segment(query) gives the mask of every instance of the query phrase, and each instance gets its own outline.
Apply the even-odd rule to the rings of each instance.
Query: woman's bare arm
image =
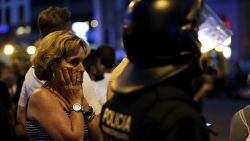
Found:
[[[47,90],[43,88],[39,88],[41,89],[36,90],[32,96],[30,97],[30,101],[28,106],[28,110],[27,117],[34,120],[38,121],[39,123],[52,138],[57,141],[75,141],[83,139],[83,116],[81,112],[71,112],[70,116],[67,115],[63,110],[58,100],[53,95],[53,93],[51,93]],[[81,101],[76,100],[75,103],[80,103]]]

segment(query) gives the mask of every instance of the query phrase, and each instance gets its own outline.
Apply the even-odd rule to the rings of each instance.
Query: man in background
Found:
[[[98,48],[97,46],[97,51],[100,53],[101,57],[101,62],[104,66],[104,69],[105,75],[110,75],[114,68],[116,63],[114,62],[116,62],[115,57],[115,49],[109,45],[107,44],[101,44]]]
[[[70,30],[70,23],[71,25],[70,17],[70,13],[67,9],[58,7],[50,7],[40,12],[38,16],[37,23],[39,30],[41,39],[47,35],[52,32],[61,30],[68,31]],[[42,86],[45,82],[43,81],[38,80],[34,73],[34,69],[31,67],[26,74],[19,100],[18,104],[17,115],[17,119],[23,126],[24,128],[26,117],[26,105],[29,97],[33,91],[37,88]],[[93,108],[96,114],[100,114],[100,109],[101,107],[97,101],[94,95],[94,92],[92,87],[90,78],[86,72],[84,72],[84,78],[83,83],[84,81],[83,90],[84,96],[88,102]]]
[[[101,54],[96,50],[92,49],[91,52],[87,58],[83,61],[83,66],[84,64],[85,69],[89,75],[91,80],[92,80],[92,84],[95,92],[95,95],[100,105],[103,105],[106,101],[106,97],[107,87],[108,79],[104,77],[104,67],[102,63],[101,62]]]

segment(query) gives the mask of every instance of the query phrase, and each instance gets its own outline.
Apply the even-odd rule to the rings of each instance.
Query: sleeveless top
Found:
[[[26,130],[29,137],[30,141],[53,141],[53,140],[47,133],[43,128],[37,121],[33,120],[26,119]],[[87,125],[85,121],[84,124],[84,134],[83,132],[84,136],[84,141],[90,141],[90,134],[88,125]],[[70,113],[65,109],[64,108],[65,113],[69,116],[70,116]],[[29,98],[26,105],[26,112],[27,110]]]
[[[26,119],[26,130],[29,136],[30,141],[36,141],[40,140],[45,141],[53,141],[53,140],[46,132],[37,121],[33,120]],[[85,121],[84,123],[84,141],[89,141],[90,139],[90,134],[89,129]],[[70,114],[68,111],[64,110],[67,115],[69,116]]]

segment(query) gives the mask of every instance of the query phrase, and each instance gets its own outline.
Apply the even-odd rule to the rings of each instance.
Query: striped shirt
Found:
[[[26,119],[26,129],[29,136],[30,141],[53,141],[53,140],[41,126],[38,121]],[[89,129],[85,121],[84,124],[84,141],[90,141],[90,134]],[[64,110],[69,117],[70,115],[70,113],[68,111]]]

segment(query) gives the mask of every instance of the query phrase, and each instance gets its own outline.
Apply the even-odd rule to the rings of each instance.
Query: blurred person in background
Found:
[[[27,72],[31,65],[29,60],[20,60],[19,58],[15,58],[11,63],[11,65],[12,67],[17,80],[16,83],[16,90],[14,96],[12,100],[13,104],[15,104],[16,107],[18,105],[18,101],[20,96],[21,88],[22,90],[23,80],[24,82],[26,72]]]
[[[70,13],[67,9],[59,7],[48,7],[48,8],[41,11],[38,16],[37,20],[38,28],[40,33],[40,37],[42,38],[49,34],[51,32],[60,30],[69,31],[70,29]],[[33,67],[30,67],[27,73],[26,73],[20,96],[18,103],[17,115],[17,119],[20,123],[19,128],[17,129],[21,130],[21,128],[25,129],[24,128],[26,117],[26,106],[28,99],[28,98],[35,89],[40,87],[41,86],[45,83],[45,81],[41,81],[35,76]],[[87,100],[89,104],[91,104],[96,114],[100,113],[101,106],[99,104],[96,99],[94,95],[94,91],[92,87],[90,78],[86,72],[84,72],[84,78],[83,76],[84,82],[83,89],[84,95]],[[38,39],[37,44],[39,44],[39,40]]]
[[[210,58],[203,58],[202,61],[202,65],[205,71],[204,72],[202,75],[193,81],[194,89],[195,93],[196,93],[193,98],[194,101],[200,104],[201,107],[203,107],[203,103],[204,99],[207,95],[208,94],[213,91],[214,87],[214,78],[216,74],[216,69],[213,68],[212,63]]]
[[[101,61],[104,66],[104,72],[105,72],[104,74],[105,80],[108,80],[107,84],[105,84],[107,87],[106,96],[106,100],[111,99],[109,98],[113,96],[112,95],[111,88],[109,86],[111,82],[108,82],[113,78],[111,78],[113,74],[113,71],[116,66],[116,62],[115,55],[116,57],[115,50],[112,46],[111,46],[107,44],[101,44],[97,49],[99,53],[100,51],[101,57]]]
[[[8,120],[9,130],[11,131],[11,135],[13,141],[14,140],[15,134],[15,125],[16,117],[15,119],[16,107],[14,103],[13,104],[13,99],[14,99],[17,87],[17,79],[18,79],[16,75],[15,76],[15,71],[12,65],[13,64],[8,64],[1,68],[2,69],[1,78],[2,82],[7,86],[9,97],[8,95],[8,99],[9,100],[5,99],[8,104],[9,104],[8,116]]]
[[[1,78],[4,83],[5,81],[5,83],[8,87],[9,92],[12,100],[13,96],[14,97],[16,90],[17,77],[16,76],[13,69],[10,65],[6,65],[3,69],[2,72],[2,76]]]
[[[39,42],[37,51],[32,58],[32,64],[34,67],[35,74],[39,80],[43,80],[46,81],[40,88],[36,89],[28,99],[27,108],[26,130],[31,140],[44,140],[67,141],[89,141],[90,139],[96,141],[102,140],[102,136],[95,118],[95,113],[92,108],[88,103],[83,94],[83,90],[82,86],[84,85],[83,78],[84,67],[82,63],[83,61],[88,55],[90,51],[89,47],[86,42],[85,42],[77,36],[65,31],[57,31],[51,33],[45,37]]]
[[[5,70],[6,66],[3,62],[0,62],[0,96],[0,139],[6,141],[11,140],[12,136],[12,131],[11,124],[9,120],[9,116],[11,108],[11,100],[8,87],[6,83],[4,82],[2,78],[3,78],[3,71]]]
[[[16,116],[17,102],[19,97],[20,89],[21,89],[24,76],[26,70],[24,67],[28,65],[26,65],[19,60],[13,59],[10,64],[11,65],[7,66],[1,67],[1,80],[6,84],[8,92],[8,101],[6,97],[5,99],[5,103],[6,101],[9,105],[8,121],[10,132],[11,130],[11,140],[18,140],[23,141],[21,140],[26,140],[29,138],[24,138],[20,136],[18,134],[24,130],[16,131],[17,128],[18,130],[18,124],[16,120]],[[3,89],[3,93],[5,93],[4,91]]]
[[[108,82],[107,91],[107,95],[106,99],[107,99],[106,101],[110,100],[112,97],[114,93],[113,93],[112,89],[111,85],[112,87],[112,83],[114,83],[115,79],[117,79],[120,75],[121,73],[127,65],[129,61],[127,57],[124,57],[120,63],[115,67],[111,74],[110,78]]]
[[[25,141],[29,140],[27,136],[23,126],[20,124],[19,123],[16,118],[17,114],[17,110],[18,102],[20,95],[24,79],[25,79],[25,75],[28,70],[30,66],[30,62],[27,58],[27,60],[21,60],[18,58],[13,58],[13,59],[11,62],[11,66],[13,70],[14,74],[16,78],[15,91],[13,96],[11,100],[12,104],[12,109],[10,121],[12,121],[12,122],[14,129],[14,136],[13,140],[21,141]]]
[[[129,61],[117,79],[112,82],[112,88],[114,95],[102,108],[100,123],[101,130],[106,141],[116,141],[120,140],[133,141],[141,140],[146,141],[158,140],[173,141],[181,141],[185,140],[192,141],[209,141],[209,136],[208,129],[206,126],[206,122],[197,103],[192,100],[194,94],[192,83],[193,79],[202,75],[202,68],[200,64],[200,50],[201,44],[198,39],[198,22],[201,11],[203,7],[203,0],[163,0],[159,1],[153,0],[141,0],[139,1],[132,1],[129,5],[127,19],[125,19],[123,27],[123,41],[125,50]]]
[[[97,51],[100,53],[101,57],[101,62],[104,66],[105,77],[110,77],[110,75],[114,68],[116,63],[115,56],[115,49],[109,45],[107,44],[101,44],[101,45],[97,47]]]
[[[97,50],[93,49],[91,49],[91,51],[87,58],[84,60],[83,64],[90,77],[91,80],[96,81],[103,80],[104,78],[104,67],[102,63],[101,62],[101,55]]]
[[[226,93],[232,98],[250,98],[250,91],[248,85],[248,81],[246,84],[246,77],[248,77],[246,73],[241,66],[241,62],[240,61],[233,64],[229,64],[232,65],[228,68],[230,68],[230,73],[229,71],[227,86],[225,90]]]
[[[106,102],[107,86],[109,78],[104,76],[104,67],[102,63],[101,62],[101,54],[96,50],[92,49],[89,55],[83,62],[83,64],[90,77],[92,81],[93,87],[95,91],[95,95],[97,99],[100,104],[101,105],[102,105]]]

